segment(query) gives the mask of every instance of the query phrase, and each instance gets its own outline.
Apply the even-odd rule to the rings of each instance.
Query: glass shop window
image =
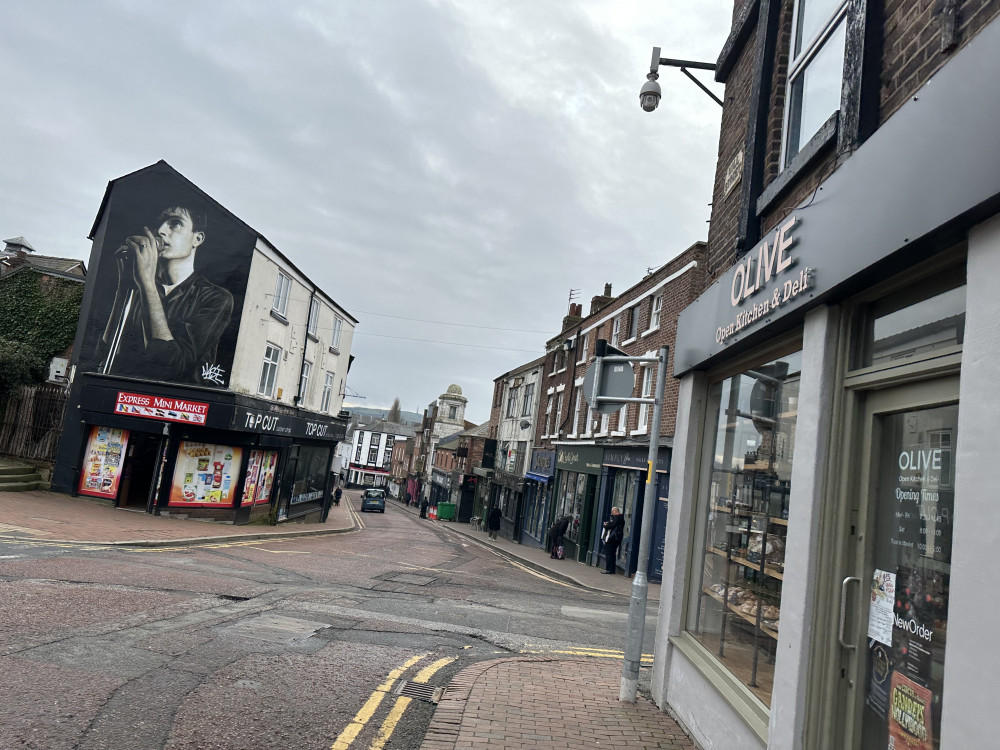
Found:
[[[800,377],[801,357],[800,351],[750,369],[711,386],[708,407],[706,441],[706,468],[699,491],[687,630],[766,706],[770,704],[780,618],[785,546]]]
[[[860,337],[862,344],[855,367],[883,367],[907,364],[931,357],[959,351],[964,341],[966,302],[965,268],[948,271],[883,298],[872,304],[865,323],[866,328]]]

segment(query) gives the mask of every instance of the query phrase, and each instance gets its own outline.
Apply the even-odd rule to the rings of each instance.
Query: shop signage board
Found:
[[[645,472],[648,468],[648,448],[641,447],[633,448],[605,448],[603,460],[604,465],[639,470]],[[658,452],[656,471],[660,473],[669,473],[670,457],[670,449],[664,446]]]
[[[920,96],[899,109],[790,214],[757,243],[750,246],[740,260],[680,314],[674,356],[674,374],[678,376],[695,369],[705,369],[729,352],[741,352],[798,323],[805,311],[817,305],[836,290],[864,284],[862,273],[879,263],[883,273],[906,269],[941,248],[936,234],[945,226],[953,232],[982,220],[976,210],[1000,196],[1000,173],[994,159],[982,155],[995,153],[995,134],[980,124],[1000,120],[1000,97],[970,95],[967,83],[995,65],[999,52],[984,42],[973,46],[935,75],[934,85],[921,88]],[[791,263],[779,270],[775,242],[782,261]],[[777,308],[773,305],[775,289],[779,291]],[[756,291],[759,270],[762,286]],[[765,283],[766,269],[773,273]],[[743,292],[756,292],[743,299]]]
[[[594,474],[600,474],[602,469],[602,461],[604,449],[592,446],[574,446],[559,448],[556,452],[556,468],[565,471]]]
[[[320,440],[342,441],[346,434],[346,421],[318,414],[309,414],[305,416],[303,411],[277,405],[271,405],[266,409],[239,406],[234,411],[231,428],[238,431]]]
[[[533,449],[531,463],[530,473],[542,477],[551,477],[554,475],[556,459],[556,452],[549,450]]]
[[[115,413],[131,416],[196,425],[204,425],[209,411],[209,403],[145,394],[141,394],[119,391],[115,403]]]

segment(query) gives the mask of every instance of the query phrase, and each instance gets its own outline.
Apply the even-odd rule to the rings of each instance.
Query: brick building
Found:
[[[647,464],[653,407],[631,403],[613,414],[600,415],[588,406],[582,384],[599,338],[631,356],[654,356],[661,346],[673,347],[678,312],[689,304],[703,287],[706,245],[699,241],[615,298],[609,286],[591,301],[589,313],[584,318],[581,305],[573,305],[559,335],[547,342],[542,371],[538,417],[534,441],[536,446],[529,471],[545,486],[526,503],[524,533],[544,546],[546,529],[555,519],[568,514],[572,519],[565,538],[566,556],[592,565],[603,564],[600,538],[601,523],[609,517],[611,506],[621,507],[627,523],[617,565],[630,575],[635,570],[643,499],[641,476]],[[675,422],[676,384],[668,378],[659,433],[661,450],[658,462],[658,528],[663,531],[671,444]],[[655,377],[655,367],[636,367],[634,397],[651,396]],[[658,581],[660,556],[651,557],[650,575]],[[653,544],[662,556],[662,532]]]
[[[446,501],[456,505],[455,521],[468,522],[473,515],[479,478],[474,469],[486,465],[491,469],[497,442],[489,437],[490,423],[484,423],[443,438],[437,443],[432,470],[430,504],[435,506]]]
[[[992,125],[1000,114],[1000,98],[989,82],[1000,72],[1000,3],[996,0],[846,1],[738,0],[731,33],[717,60],[716,77],[726,88],[708,242],[707,286],[679,318],[673,368],[678,388],[663,579],[651,690],[658,705],[670,708],[705,747],[774,748],[963,748],[996,744],[988,722],[1000,667],[979,633],[999,612],[988,592],[995,540],[994,508],[995,376],[1000,364],[996,333],[1000,307],[992,283],[1000,272],[1000,154]]]

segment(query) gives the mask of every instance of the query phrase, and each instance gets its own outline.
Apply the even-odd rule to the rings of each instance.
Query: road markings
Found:
[[[374,691],[349,724],[340,734],[332,746],[330,750],[346,750],[371,718],[397,679],[409,668],[429,655],[429,653],[424,653],[413,657],[392,671],[384,682]]]
[[[407,707],[411,704],[412,699],[406,696],[398,697],[389,714],[379,729],[378,736],[370,746],[369,750],[382,750],[394,731]]]
[[[456,661],[458,657],[447,657],[436,661],[419,671],[417,675],[414,677],[413,682],[420,683],[427,683],[434,674],[442,668]]]
[[[369,747],[369,750],[382,750],[392,734],[412,700],[409,696],[399,696],[380,728],[377,737]],[[415,683],[427,683],[435,673],[444,667],[456,661],[458,657],[446,657],[438,660],[421,669],[411,681]]]
[[[601,649],[586,647],[572,647],[565,649],[558,649],[546,647],[531,648],[532,644],[527,644],[527,648],[522,649],[519,653],[532,654],[554,654],[563,655],[582,656],[594,658],[617,659],[624,659],[624,654],[623,650]],[[641,655],[641,663],[646,664],[652,664],[653,660],[653,654],[647,653]]]

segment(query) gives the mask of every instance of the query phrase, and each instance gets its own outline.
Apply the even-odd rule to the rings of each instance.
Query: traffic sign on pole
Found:
[[[588,368],[583,383],[583,392],[587,402],[594,411],[603,414],[608,414],[619,411],[625,404],[603,399],[630,398],[635,388],[635,375],[631,362],[602,362],[603,356],[625,357],[625,353],[607,344],[605,340],[597,339],[595,350],[597,358]]]

